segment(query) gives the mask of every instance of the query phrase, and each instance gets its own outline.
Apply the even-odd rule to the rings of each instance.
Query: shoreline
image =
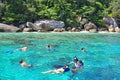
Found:
[[[96,32],[92,32],[86,31],[74,32],[65,31],[63,32],[57,32],[51,31],[49,32],[0,32],[1,35],[1,33],[4,34],[2,33],[7,34],[17,33],[15,34],[20,33],[39,33],[43,34],[41,33],[45,34],[54,33],[52,34],[57,33],[61,33],[59,34],[66,33],[75,34],[75,33],[79,34],[77,33],[84,34],[119,34],[120,32],[102,32],[104,31]]]

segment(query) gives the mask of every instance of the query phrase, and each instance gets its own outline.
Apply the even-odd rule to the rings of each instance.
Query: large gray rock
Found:
[[[34,22],[36,23],[27,22],[26,25],[28,28],[31,28],[35,31],[49,31],[53,30],[57,28],[63,28],[65,26],[64,22],[60,21],[50,20],[43,20],[39,21]]]
[[[41,29],[44,31],[49,31],[54,29],[51,29],[50,25],[47,23],[43,23],[38,26],[41,26]]]
[[[111,27],[111,24],[113,28],[119,27],[117,23],[116,19],[115,19],[111,17],[109,18],[103,18],[103,20],[107,28]]]
[[[97,26],[94,24],[90,22],[89,23],[84,25],[84,29],[87,31],[91,30],[89,29],[94,29],[95,31],[95,28],[97,32]]]
[[[21,31],[21,29],[11,25],[7,25],[2,23],[0,23],[0,32],[17,32]]]
[[[36,25],[37,24],[35,24],[31,22],[27,22],[26,25],[28,28],[31,28],[35,31],[41,30],[41,27]]]
[[[49,20],[42,20],[40,21],[36,21],[34,24],[40,27],[42,28],[40,29],[47,31],[54,30],[56,28],[63,28],[65,25],[63,21]]]
[[[108,28],[99,28],[98,31],[101,32],[108,32]]]

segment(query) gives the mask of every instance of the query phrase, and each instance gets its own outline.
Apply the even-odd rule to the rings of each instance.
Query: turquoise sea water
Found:
[[[118,33],[0,33],[0,80],[120,80],[120,34]],[[61,74],[42,74],[41,72],[47,71],[48,70],[55,69],[54,65],[62,65],[62,66],[71,61],[72,61],[74,56],[76,56],[81,60],[83,60],[84,64],[84,68],[77,73],[78,74],[73,75],[71,71],[67,73]],[[35,67],[30,68],[24,67],[26,68],[21,68],[21,67],[18,60],[22,59],[28,63],[32,64]],[[29,49],[25,52],[17,51],[11,54],[9,52],[16,49],[25,46],[29,47],[27,48]],[[52,44],[53,46],[51,50],[46,49],[46,44]],[[83,47],[88,51],[86,53],[82,53],[81,50],[82,46]],[[70,65],[71,68],[74,65]]]

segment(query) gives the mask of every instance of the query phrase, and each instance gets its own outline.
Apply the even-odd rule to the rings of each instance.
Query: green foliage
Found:
[[[120,10],[120,0],[115,0],[110,3],[109,12],[110,10],[109,14],[113,13],[112,14],[112,16],[110,17],[115,17],[120,16],[120,12],[119,14]]]
[[[1,20],[3,13],[3,9],[4,11],[5,4],[0,1],[0,23],[2,19]]]
[[[111,18],[112,17],[116,18],[119,25],[120,25],[120,0],[112,0],[110,3],[110,5],[108,9],[108,14]]]
[[[81,25],[79,21],[77,20],[78,16],[82,16],[88,20],[94,23],[98,26],[104,26],[103,19],[103,17],[108,16],[114,17],[116,18],[120,18],[120,0],[16,0],[5,0],[5,1],[0,3],[0,21],[1,19],[3,23],[13,24],[18,25],[22,23],[26,23],[28,21],[34,22],[35,20],[44,19],[48,19],[61,20],[65,22],[66,26],[66,27],[71,26],[79,26]]]
[[[116,18],[119,18],[120,20],[120,9],[118,10],[114,12],[113,12],[112,16]]]

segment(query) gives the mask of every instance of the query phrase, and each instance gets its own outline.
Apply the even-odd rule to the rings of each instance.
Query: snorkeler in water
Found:
[[[51,49],[52,48],[51,44],[48,44],[46,47],[46,48]]]
[[[32,67],[32,65],[25,62],[26,61],[20,60],[19,62],[22,68],[23,67]]]
[[[11,54],[18,51],[20,51],[25,52],[27,49],[27,47],[21,47],[23,48],[18,48],[14,50],[9,50],[5,52]]]
[[[27,47],[24,47],[20,48],[13,50],[14,52],[19,51],[25,52],[27,49]]]
[[[74,59],[74,63],[77,63],[78,59],[75,55]]]
[[[19,49],[22,51],[26,51],[27,49],[27,47],[23,47]]]
[[[81,52],[84,53],[86,52],[85,48],[81,48]]]
[[[43,74],[52,73],[59,74],[70,71],[69,65],[65,65],[65,67],[53,70],[45,71],[47,72],[42,72]]]
[[[73,63],[77,63],[78,59],[75,55],[74,58],[69,64],[69,65]]]
[[[75,62],[75,67],[81,69],[83,68],[84,64],[81,59],[80,61],[79,59],[79,62],[78,60],[76,64]]]
[[[71,70],[73,72],[71,73],[76,73],[77,71],[76,67],[74,65]]]
[[[51,43],[50,45],[49,43],[46,47],[49,52],[51,51],[52,47]]]
[[[77,75],[78,70],[74,65],[71,70],[72,74],[72,75],[69,76],[69,80],[73,80],[76,75]]]

